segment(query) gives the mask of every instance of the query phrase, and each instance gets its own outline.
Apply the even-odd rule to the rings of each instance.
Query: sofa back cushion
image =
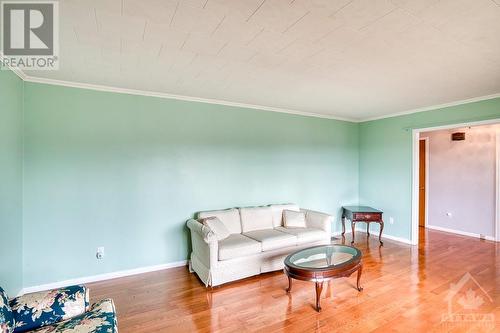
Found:
[[[306,215],[304,212],[300,212],[289,210],[284,210],[283,213],[283,219],[284,227],[287,228],[306,228]]]
[[[206,217],[208,218],[203,218],[199,220],[199,222],[208,227],[215,235],[218,241],[225,239],[229,237],[230,233],[226,226],[216,217]]]
[[[0,286],[0,332],[12,333],[14,330],[15,324],[13,315],[12,310],[9,304],[9,300],[7,295],[4,290]]]
[[[283,226],[283,210],[300,211],[300,209],[298,205],[294,204],[276,204],[274,205],[270,205],[271,210],[272,208],[273,218],[273,226],[276,227]]]
[[[237,234],[242,232],[241,224],[240,219],[240,215],[238,209],[232,208],[234,209],[221,210],[211,211],[207,211],[198,213],[198,219],[201,219],[211,217],[217,217],[226,227],[230,234]]]
[[[250,207],[248,208],[240,208],[240,212],[242,228],[243,232],[247,232],[256,230],[273,229],[273,215],[271,207]]]

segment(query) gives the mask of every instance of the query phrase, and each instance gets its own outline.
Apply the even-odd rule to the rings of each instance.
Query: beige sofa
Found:
[[[316,245],[329,244],[331,240],[331,225],[332,219],[330,215],[314,211],[302,209],[292,203],[284,205],[272,205],[261,207],[256,207],[199,212],[197,218],[217,217],[230,232],[230,236],[222,240],[218,241],[214,232],[207,226],[192,218],[186,223],[191,232],[192,248],[190,264],[190,271],[196,273],[206,286],[217,286],[228,282],[263,273],[282,269],[284,265],[284,259],[287,255],[296,250]],[[306,217],[306,228],[284,228],[282,217],[284,209],[304,212]]]

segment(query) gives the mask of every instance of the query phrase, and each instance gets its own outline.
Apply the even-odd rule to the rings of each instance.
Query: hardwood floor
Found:
[[[358,292],[355,287],[356,277],[337,279],[324,286],[322,298],[322,313],[314,311],[315,294],[314,283],[294,281],[294,288],[291,294],[286,294],[287,278],[282,272],[274,272],[232,283],[208,291],[198,279],[185,268],[178,268],[90,284],[92,301],[109,297],[114,299],[116,305],[120,332],[289,332],[500,332],[500,244],[436,231],[424,230],[420,233],[423,241],[416,247],[386,240],[380,249],[376,236],[367,240],[365,234],[359,232],[355,246],[362,250],[364,266],[362,281],[364,291]],[[450,298],[452,313],[469,314],[469,317],[455,315],[456,322],[442,321],[449,312],[447,298],[451,283],[465,282],[456,295]],[[478,321],[482,318],[487,320],[492,318],[496,321]],[[468,272],[473,278],[463,277]],[[350,242],[350,234],[346,241]]]

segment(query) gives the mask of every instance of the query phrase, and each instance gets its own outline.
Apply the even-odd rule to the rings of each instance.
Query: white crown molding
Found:
[[[266,106],[234,102],[223,100],[202,98],[196,97],[149,91],[131,89],[116,87],[52,79],[30,76],[25,74],[21,69],[17,68],[9,67],[16,75],[24,81],[29,82],[85,89],[108,92],[128,94],[153,97],[186,101],[228,106],[283,113],[304,116],[329,119],[357,123],[372,121],[401,116],[428,111],[465,104],[497,98],[500,98],[500,93],[493,94],[435,105],[419,108],[378,116],[362,118],[356,118],[342,117],[302,111]],[[4,57],[0,51],[0,60]]]
[[[203,98],[188,96],[165,93],[139,90],[100,85],[50,79],[28,76],[26,76],[25,81],[29,82],[61,86],[94,90],[108,92],[145,96],[194,102],[228,106],[242,108],[256,109],[256,110],[276,112],[304,116],[321,118],[352,122],[358,122],[358,120],[353,118],[347,118],[330,115],[281,108],[243,103],[214,99]]]
[[[24,81],[27,79],[27,76],[22,70],[17,67],[7,66],[9,69],[10,70],[14,73],[21,79]],[[3,60],[5,57],[2,51],[0,51],[0,60],[4,61]]]
[[[134,269],[119,271],[108,273],[85,277],[81,277],[57,282],[23,288],[17,295],[20,296],[25,294],[30,293],[41,291],[50,290],[74,285],[83,284],[101,281],[134,275],[151,272],[173,268],[185,266],[189,263],[187,260],[157,265],[138,268]]]
[[[442,104],[419,108],[398,112],[379,116],[363,118],[357,122],[365,122],[395,117],[407,115],[444,108],[448,107],[457,106],[474,102],[477,102],[496,98],[500,98],[500,92],[495,94],[487,95],[478,97],[461,100]]]

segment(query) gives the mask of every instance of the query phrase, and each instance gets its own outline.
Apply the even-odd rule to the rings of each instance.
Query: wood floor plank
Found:
[[[322,297],[322,313],[314,311],[314,284],[302,281],[294,281],[294,288],[290,294],[286,294],[287,279],[282,272],[273,272],[231,283],[210,290],[205,288],[198,278],[183,267],[89,284],[92,302],[104,298],[114,298],[117,310],[120,333],[165,332],[298,332],[496,332],[500,332],[500,244],[441,232],[421,229],[421,238],[425,240],[417,247],[386,240],[383,247],[379,247],[377,237],[369,238],[363,233],[359,233],[355,246],[362,250],[364,267],[362,279],[363,291],[359,293],[355,288],[355,276],[331,281],[325,286]],[[449,293],[451,284],[456,284],[466,273],[470,273],[487,295],[480,296],[484,304],[466,313],[483,313],[493,315],[494,321],[491,326],[479,321],[461,322],[443,322],[448,310],[446,298]],[[468,281],[462,294],[464,302],[472,300],[464,296],[469,288],[477,297],[483,291],[472,281]],[[460,302],[456,301],[451,305],[460,307]]]

